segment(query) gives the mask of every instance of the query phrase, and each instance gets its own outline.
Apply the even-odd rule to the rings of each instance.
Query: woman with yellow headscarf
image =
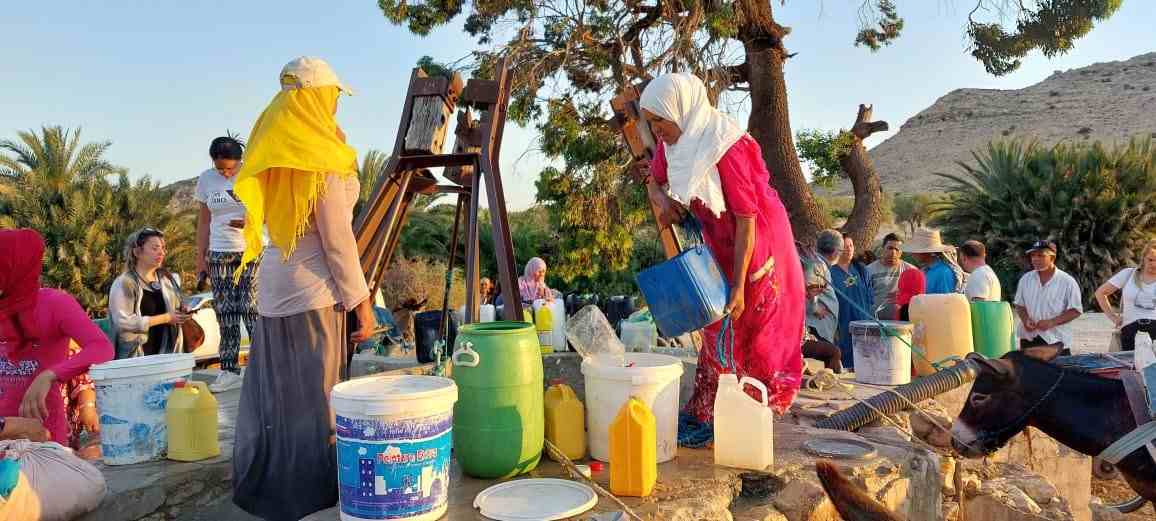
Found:
[[[242,267],[258,261],[258,316],[240,401],[233,458],[234,502],[249,513],[268,520],[298,519],[335,505],[338,499],[334,416],[328,400],[331,389],[346,373],[346,311],[356,310],[360,329],[351,336],[356,343],[367,339],[374,327],[372,303],[359,261],[355,237],[352,230],[353,209],[359,195],[355,151],[347,145],[335,119],[338,97],[345,89],[326,61],[303,56],[288,63],[281,72],[281,89],[257,121],[250,136],[234,191],[248,211]],[[262,230],[268,229],[269,247],[263,247]]]

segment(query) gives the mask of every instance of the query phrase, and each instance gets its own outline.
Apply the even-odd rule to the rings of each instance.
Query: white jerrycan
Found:
[[[714,461],[716,465],[755,470],[765,470],[773,464],[773,412],[768,406],[768,390],[762,382],[748,376],[739,380],[735,374],[720,374],[714,407]],[[761,402],[752,398],[743,391],[745,385],[751,385],[761,391]]]

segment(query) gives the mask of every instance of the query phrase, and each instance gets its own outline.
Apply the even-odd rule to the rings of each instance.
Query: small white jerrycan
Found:
[[[735,374],[720,374],[714,407],[714,461],[716,465],[755,470],[765,470],[773,464],[773,412],[768,406],[768,390],[762,382],[748,376],[739,380]],[[751,385],[761,391],[761,402],[752,398],[743,391],[745,385]]]

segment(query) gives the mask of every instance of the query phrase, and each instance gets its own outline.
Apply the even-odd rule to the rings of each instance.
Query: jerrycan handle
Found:
[[[479,365],[480,361],[480,356],[476,351],[472,349],[473,345],[472,343],[467,341],[462,343],[460,347],[456,350],[451,357],[451,360],[454,366],[465,367],[475,367]],[[462,358],[467,356],[472,357],[472,361],[463,361]]]
[[[763,406],[768,406],[769,403],[768,390],[765,384],[759,380],[749,376],[741,378],[739,384],[742,389],[746,385],[750,385],[760,390],[761,392],[761,402]]]
[[[184,386],[193,388],[199,393],[206,393],[211,394],[206,383],[202,381],[187,380]]]

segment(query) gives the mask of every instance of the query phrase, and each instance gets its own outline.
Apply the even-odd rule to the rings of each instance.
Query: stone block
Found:
[[[1012,438],[1005,448],[995,453],[989,460],[998,463],[1011,463],[1019,465],[1042,477],[1056,487],[1058,497],[1064,498],[1071,507],[1075,521],[1091,521],[1091,512],[1088,506],[1091,498],[1091,472],[1092,458],[1082,454],[1059,443],[1045,434],[1029,427],[1031,440],[1029,449],[1028,437],[1022,434]]]
[[[810,521],[814,520],[825,511],[834,512],[834,508],[821,486],[816,482],[804,480],[793,480],[787,484],[785,488],[778,493],[773,502],[774,507],[786,517],[788,521]]]

